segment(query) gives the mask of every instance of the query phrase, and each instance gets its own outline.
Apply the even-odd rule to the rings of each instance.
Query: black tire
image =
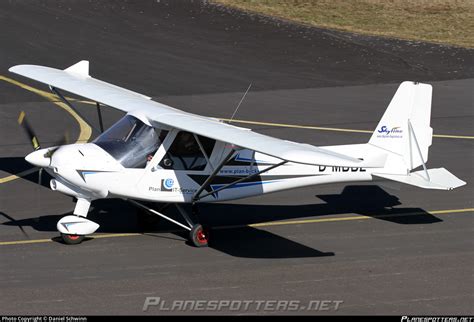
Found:
[[[195,224],[190,232],[190,240],[195,247],[207,247],[209,242],[209,231],[208,229],[204,229],[201,224]]]
[[[61,234],[62,240],[63,240],[65,244],[72,245],[79,244],[84,240],[85,236],[83,235],[77,235],[65,234]]]

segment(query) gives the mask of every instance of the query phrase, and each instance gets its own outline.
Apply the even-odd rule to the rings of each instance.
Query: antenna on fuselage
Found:
[[[243,95],[237,106],[232,115],[228,123],[230,124],[233,120],[233,119],[237,112],[239,108],[246,96],[250,89],[252,85],[252,83],[250,83],[247,89]]]

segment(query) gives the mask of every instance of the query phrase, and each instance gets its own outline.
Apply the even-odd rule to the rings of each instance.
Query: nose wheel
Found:
[[[189,238],[193,245],[197,247],[206,247],[208,246],[209,238],[209,230],[204,228],[203,228],[201,224],[195,224],[192,228],[189,235]]]
[[[84,239],[85,236],[83,235],[77,235],[67,234],[61,233],[61,237],[65,244],[72,245],[76,244],[80,244]]]

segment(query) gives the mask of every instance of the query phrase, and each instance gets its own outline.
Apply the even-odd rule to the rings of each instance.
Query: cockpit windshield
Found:
[[[99,136],[93,142],[111,155],[126,168],[144,168],[161,145],[166,136],[169,131],[157,129],[147,125],[135,117],[130,115],[126,115],[106,131]]]

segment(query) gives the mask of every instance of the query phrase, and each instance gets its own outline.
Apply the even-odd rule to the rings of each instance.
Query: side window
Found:
[[[146,167],[152,160],[159,148],[162,144],[164,140],[168,134],[168,132],[167,130],[163,130],[155,129],[155,133],[156,132],[158,136],[158,140],[159,144],[154,146],[150,151],[147,151],[146,162],[147,163],[143,166],[141,167]]]
[[[206,158],[202,152],[197,141],[192,133],[181,131],[177,135],[173,143],[160,163],[161,167],[166,169],[181,170],[204,170],[207,164]],[[201,145],[209,158],[215,145],[215,140],[200,136],[198,136],[199,141]]]

